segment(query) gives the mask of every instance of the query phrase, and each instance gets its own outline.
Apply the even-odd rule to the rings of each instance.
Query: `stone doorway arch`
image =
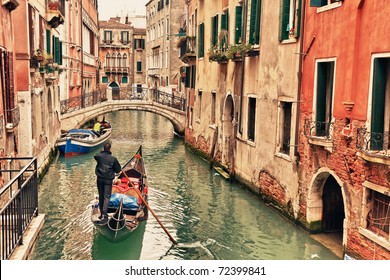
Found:
[[[235,124],[234,109],[234,100],[232,94],[228,92],[225,99],[224,104],[222,118],[222,164],[228,168],[230,174],[234,173],[234,145],[235,141],[234,136],[235,136],[234,131]]]
[[[333,239],[339,246],[346,245],[347,228],[346,228],[348,216],[347,217],[346,197],[344,189],[345,183],[339,178],[335,172],[327,168],[320,168],[313,177],[308,190],[307,207],[307,220],[310,232],[315,233],[323,233]]]
[[[110,88],[111,88],[112,95],[112,99],[115,100],[120,100],[120,88],[118,84],[114,81],[112,82],[107,86]]]

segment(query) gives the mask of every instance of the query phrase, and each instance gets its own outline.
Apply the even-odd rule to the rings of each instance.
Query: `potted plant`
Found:
[[[219,49],[218,50],[216,46],[212,47],[214,48],[209,49],[208,54],[210,62],[211,61],[219,62],[220,63],[227,62],[228,59],[226,55],[226,52]]]
[[[239,59],[246,55],[251,49],[252,46],[250,44],[240,43],[238,44],[232,45],[228,47],[227,53],[227,57],[230,59]]]

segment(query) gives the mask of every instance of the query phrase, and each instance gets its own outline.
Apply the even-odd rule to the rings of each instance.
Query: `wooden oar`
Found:
[[[178,244],[175,240],[169,233],[168,231],[163,225],[152,209],[150,207],[143,197],[141,193],[134,185],[131,181],[130,179],[124,171],[123,168],[121,171],[125,176],[128,180],[131,185],[143,202],[148,209],[152,214],[156,220],[157,221],[168,236],[171,241],[174,245],[176,245]]]

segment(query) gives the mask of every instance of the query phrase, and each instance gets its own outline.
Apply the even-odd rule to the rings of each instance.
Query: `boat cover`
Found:
[[[109,207],[115,208],[119,207],[119,205],[122,198],[123,200],[123,207],[126,209],[131,209],[138,208],[138,199],[134,197],[119,193],[113,193],[110,198]]]

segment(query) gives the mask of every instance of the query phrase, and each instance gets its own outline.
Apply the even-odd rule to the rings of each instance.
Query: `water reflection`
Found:
[[[230,183],[209,168],[209,164],[193,154],[184,146],[182,140],[174,137],[172,124],[162,117],[148,112],[128,111],[120,111],[105,115],[113,127],[112,140],[112,151],[123,165],[142,143],[150,187],[149,204],[165,227],[179,244],[174,246],[151,214],[149,220],[141,225],[128,240],[118,243],[110,243],[94,229],[90,219],[90,209],[89,204],[97,194],[95,182],[93,153],[72,158],[59,157],[54,161],[40,184],[39,194],[40,212],[46,214],[46,220],[31,259],[183,259],[187,260],[196,259],[206,260],[213,259],[224,259],[228,260],[241,259],[249,260],[256,259],[297,259],[338,259],[335,255],[312,238],[307,233],[279,215],[253,195],[235,183]]]

